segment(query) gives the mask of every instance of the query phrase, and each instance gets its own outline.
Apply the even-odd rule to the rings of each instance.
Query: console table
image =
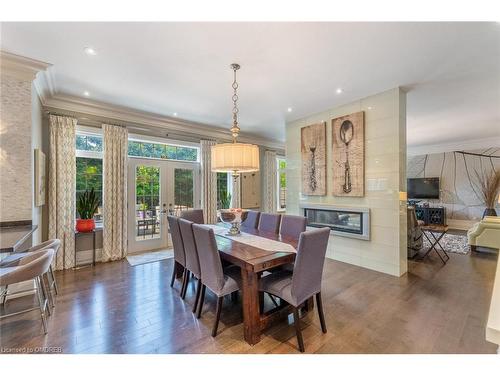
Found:
[[[421,207],[415,206],[415,212],[418,220],[424,221],[425,225],[446,225],[446,209],[443,207]]]

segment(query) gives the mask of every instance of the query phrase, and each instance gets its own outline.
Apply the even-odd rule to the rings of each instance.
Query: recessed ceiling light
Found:
[[[97,51],[94,48],[90,47],[86,47],[85,46],[84,51],[87,55],[93,56],[97,55]]]
[[[343,92],[342,88],[337,88],[336,91],[337,94],[341,94]]]
[[[373,107],[372,106],[368,106],[368,110],[371,110]]]
[[[290,107],[288,107],[287,110],[287,112],[292,112],[292,108]]]
[[[177,117],[178,116],[177,112],[174,112],[173,115],[175,117]]]
[[[84,90],[83,95],[89,97],[87,96],[91,96],[90,95],[89,91],[85,91]]]

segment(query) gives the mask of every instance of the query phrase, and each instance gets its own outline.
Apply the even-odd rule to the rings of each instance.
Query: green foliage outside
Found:
[[[78,201],[80,197],[85,191],[93,189],[98,200],[102,202],[102,159],[76,157],[76,201]]]
[[[92,219],[98,208],[100,204],[100,201],[95,192],[93,188],[92,187],[90,191],[86,190],[85,192],[81,193],[76,203],[77,212],[78,212],[80,219]]]

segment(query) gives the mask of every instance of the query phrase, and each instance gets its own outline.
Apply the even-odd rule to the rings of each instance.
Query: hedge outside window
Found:
[[[157,143],[148,142],[132,140],[129,140],[128,145],[128,155],[131,156],[160,159],[178,160],[185,161],[198,161],[198,148],[180,146]]]
[[[278,196],[278,210],[282,210],[286,209],[286,160],[278,157],[277,162],[277,178],[278,190],[277,188]]]

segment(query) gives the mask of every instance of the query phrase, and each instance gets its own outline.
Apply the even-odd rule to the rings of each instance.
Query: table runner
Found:
[[[212,228],[215,234],[222,237],[238,242],[253,246],[267,251],[276,252],[283,252],[296,253],[295,248],[289,244],[284,243],[279,241],[269,239],[251,234],[243,232],[242,231],[240,235],[232,236],[226,234],[228,228],[216,225],[212,225],[206,224],[206,226]]]

